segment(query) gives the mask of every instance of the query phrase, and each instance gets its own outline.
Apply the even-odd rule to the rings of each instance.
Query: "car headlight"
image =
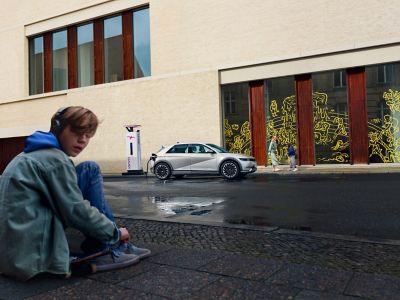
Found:
[[[244,161],[249,161],[249,159],[247,158],[239,158],[239,160]]]

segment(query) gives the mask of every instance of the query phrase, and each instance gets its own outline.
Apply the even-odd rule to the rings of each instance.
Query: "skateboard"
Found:
[[[97,267],[95,262],[93,262],[93,259],[110,253],[112,251],[109,249],[105,249],[105,250],[94,253],[90,255],[84,255],[83,253],[79,253],[75,256],[70,257],[70,266],[72,274],[92,274],[97,272]]]

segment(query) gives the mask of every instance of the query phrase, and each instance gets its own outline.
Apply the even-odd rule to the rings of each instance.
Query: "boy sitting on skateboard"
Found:
[[[69,248],[64,229],[69,226],[82,232],[86,237],[80,248],[88,255],[110,249],[106,255],[95,258],[93,262],[99,271],[119,268],[137,263],[139,259],[151,255],[149,250],[136,247],[129,243],[129,231],[125,228],[117,228],[110,208],[104,197],[102,176],[98,165],[93,162],[84,162],[75,167],[69,157],[74,157],[84,150],[97,130],[98,120],[95,114],[88,109],[78,106],[73,106],[59,109],[51,120],[50,132],[37,131],[27,138],[24,151],[12,160],[0,178],[0,241],[0,273],[23,280],[27,280],[40,273],[70,275],[70,265]]]

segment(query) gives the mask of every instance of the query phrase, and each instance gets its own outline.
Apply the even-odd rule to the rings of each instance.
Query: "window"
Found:
[[[149,13],[149,9],[142,9],[144,10],[135,11],[133,14],[133,38],[134,60],[134,77],[138,78],[152,75],[151,74],[150,51],[150,36]]]
[[[370,163],[387,163],[400,162],[400,136],[399,132],[400,116],[400,75],[400,63],[390,64],[385,64],[366,67],[365,71],[367,103],[368,123],[369,153],[369,159]]]
[[[97,19],[92,22],[83,22],[77,25],[71,25],[66,29],[45,33],[40,36],[30,37],[28,41],[29,47],[29,94],[31,95],[48,92],[112,82],[128,79],[151,76],[150,31],[150,19],[149,8],[141,8],[136,10],[129,10],[110,17]]]
[[[289,76],[287,77],[275,78],[266,80],[264,84],[265,88],[265,96],[264,94],[265,107],[266,149],[268,149],[271,142],[272,136],[277,136],[278,140],[277,158],[283,163],[287,163],[287,145],[290,144],[296,146],[297,137],[296,104],[294,76]],[[269,164],[271,158],[268,156]]]
[[[231,84],[222,86],[222,99],[221,99],[224,110],[224,143],[225,147],[229,152],[238,153],[243,153],[251,156],[251,139],[250,128],[248,83],[239,83],[237,84]]]
[[[186,144],[181,144],[173,146],[170,150],[167,151],[167,153],[187,153],[187,151],[188,145]]]
[[[122,49],[123,45],[122,34],[122,16],[116,16],[104,20],[104,81],[105,83],[118,81],[123,80],[123,53]]]
[[[342,89],[336,89],[334,85],[336,80],[332,81],[332,72],[320,72],[312,75],[313,91],[312,95],[313,107],[313,116],[314,134],[316,162],[319,164],[326,163],[349,163],[350,158],[349,151],[349,131],[348,116],[347,91]],[[345,70],[340,70],[333,73],[334,74],[345,74]],[[340,79],[338,83],[344,83],[342,75],[337,78]]]
[[[207,147],[203,146],[205,145],[197,144],[194,144],[190,145],[189,153],[205,153],[213,151]]]
[[[29,43],[29,91],[30,95],[38,94],[43,93],[43,75],[44,71],[43,66],[43,36],[30,39]]]
[[[236,105],[235,94],[233,91],[227,90],[225,94],[224,94],[225,112],[227,114],[235,114],[236,112]]]
[[[53,50],[52,59],[53,89],[53,91],[64,90],[68,88],[68,59],[67,36],[67,30],[57,32],[53,33],[52,37],[53,41],[53,45],[52,52]]]
[[[343,70],[338,70],[340,71],[335,71],[333,72],[334,82],[334,87],[339,88],[346,87],[346,72]]]
[[[88,86],[94,84],[94,64],[93,27],[93,23],[83,25],[77,27],[77,65],[78,83],[78,87]]]
[[[385,64],[383,65],[379,65],[377,66],[378,82],[381,83],[389,83],[393,82],[394,78],[394,64]]]

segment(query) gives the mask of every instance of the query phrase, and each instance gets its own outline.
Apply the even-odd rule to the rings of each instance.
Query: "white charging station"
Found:
[[[128,132],[126,134],[126,145],[127,167],[127,172],[121,175],[143,175],[143,170],[141,164],[141,157],[140,134],[140,129],[141,125],[124,125],[124,126]]]

